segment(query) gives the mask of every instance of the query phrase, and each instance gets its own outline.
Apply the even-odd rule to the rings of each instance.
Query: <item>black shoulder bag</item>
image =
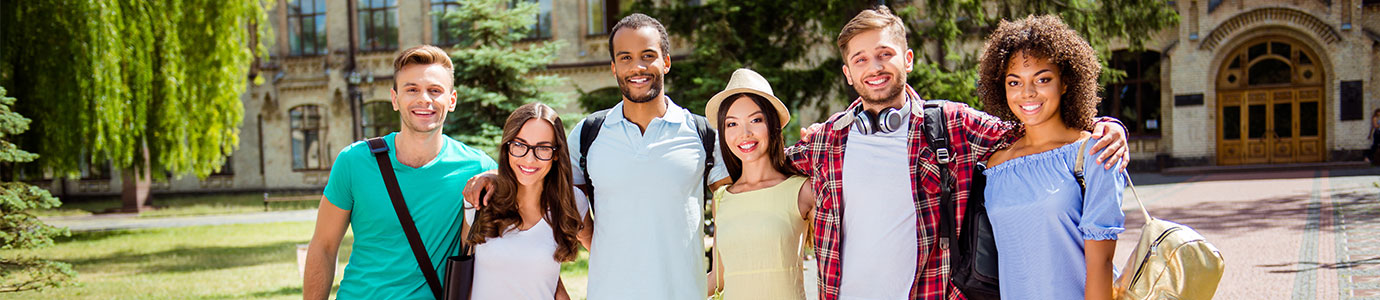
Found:
[[[957,240],[957,244],[949,247],[951,276],[950,280],[963,294],[966,298],[975,300],[1000,299],[997,252],[992,226],[986,212],[984,191],[986,183],[986,179],[982,172],[986,167],[980,163],[975,165],[969,187],[969,197],[966,205],[961,236],[956,231],[954,188],[956,184],[948,166],[954,156],[951,150],[947,120],[942,108],[948,101],[942,100],[929,100],[924,103],[923,131],[926,136],[929,146],[936,156],[941,182],[941,194],[940,209],[942,238],[949,241]]]
[[[445,263],[446,273],[446,282],[443,287],[425,249],[413,219],[402,196],[400,188],[388,154],[390,150],[383,138],[371,138],[366,141],[378,164],[385,185],[402,228],[426,281],[436,299],[451,300],[455,299],[468,300],[472,286],[474,259],[466,244],[460,255],[448,257]],[[460,241],[464,237],[457,237],[456,241]]]

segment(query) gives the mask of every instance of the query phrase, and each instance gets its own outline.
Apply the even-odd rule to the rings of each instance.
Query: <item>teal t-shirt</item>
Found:
[[[367,144],[361,141],[352,144],[341,151],[333,165],[323,194],[335,206],[350,211],[350,224],[354,234],[353,248],[337,295],[337,299],[434,299],[404,234],[382,179],[378,164]],[[383,137],[391,149],[389,156],[405,201],[435,269],[441,271],[446,257],[458,253],[458,247],[453,247],[463,224],[463,187],[472,176],[497,167],[497,163],[485,153],[448,137],[436,158],[418,169],[397,162],[395,138],[396,132]]]

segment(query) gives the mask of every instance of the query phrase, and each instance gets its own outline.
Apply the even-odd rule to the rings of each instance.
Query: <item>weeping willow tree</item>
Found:
[[[33,129],[18,138],[18,144],[43,155],[35,161],[37,170],[76,178],[84,165],[107,165],[123,171],[125,209],[143,209],[150,179],[189,174],[204,178],[219,169],[237,146],[243,108],[240,97],[247,87],[247,78],[256,53],[265,53],[266,41],[271,40],[266,11],[273,0],[222,1],[218,0],[56,0],[48,1],[0,1],[0,83],[10,88],[11,95],[26,100],[17,104],[15,110],[34,119]]]

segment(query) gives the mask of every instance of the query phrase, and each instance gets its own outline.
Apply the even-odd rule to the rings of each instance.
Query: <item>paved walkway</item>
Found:
[[[1347,170],[1306,170],[1173,176],[1135,175],[1137,182],[1166,182],[1162,184],[1141,186],[1139,191],[1152,216],[1188,225],[1199,231],[1221,251],[1227,263],[1227,270],[1216,294],[1216,299],[1380,299],[1380,225],[1374,222],[1380,218],[1380,187],[1380,169],[1351,169]],[[1116,265],[1122,267],[1135,245],[1143,219],[1128,192],[1125,202],[1128,231],[1118,244]]]
[[[180,227],[191,226],[238,224],[298,221],[314,221],[316,216],[316,209],[302,210],[262,212],[240,214],[145,218],[140,218],[132,213],[91,215],[87,216],[63,217],[45,217],[40,219],[47,224],[58,227],[67,227],[73,232],[152,228]]]

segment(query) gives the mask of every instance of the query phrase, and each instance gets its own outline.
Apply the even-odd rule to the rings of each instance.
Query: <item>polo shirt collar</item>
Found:
[[[678,124],[686,121],[688,118],[686,110],[680,107],[668,96],[664,96],[667,104],[666,112],[660,119],[665,122]],[[628,122],[624,115],[624,102],[620,100],[609,112],[609,113],[605,118],[605,124],[612,124],[620,122]]]

